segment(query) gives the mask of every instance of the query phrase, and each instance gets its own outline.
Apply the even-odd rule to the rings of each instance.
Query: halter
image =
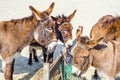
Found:
[[[80,67],[81,70],[86,63],[88,59],[88,65],[90,63],[90,59],[89,61],[90,57],[90,53],[88,53],[89,55],[87,56],[79,57],[84,59],[83,63],[79,64],[74,64],[77,65]],[[84,47],[80,44],[77,44],[78,47],[82,48]],[[90,48],[87,50],[90,51],[92,49]]]
[[[79,57],[84,59],[84,62],[81,64],[79,64],[81,70],[87,61],[88,58],[88,62],[89,64],[89,60],[90,54],[87,56]]]

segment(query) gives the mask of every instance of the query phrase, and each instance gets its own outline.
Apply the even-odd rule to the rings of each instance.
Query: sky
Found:
[[[109,15],[117,16],[120,15],[120,0],[0,0],[0,21],[4,21],[14,19],[19,19],[25,17],[27,17],[31,15],[31,11],[29,9],[30,4],[38,10],[43,11],[47,9],[52,2],[55,2],[55,6],[51,15],[55,16],[63,14],[67,16],[71,14],[74,10],[78,10],[77,11],[74,17],[71,22],[73,26],[73,37],[75,37],[76,30],[79,25],[83,26],[83,35],[87,35],[89,36],[90,31],[92,27],[102,16]]]

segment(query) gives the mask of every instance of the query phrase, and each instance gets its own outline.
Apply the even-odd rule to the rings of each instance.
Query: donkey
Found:
[[[100,40],[104,39],[102,38],[104,37],[95,40],[91,40],[87,37],[82,37],[79,35],[81,35],[80,33],[76,40],[76,44],[72,50],[71,53],[73,55],[72,70],[72,74],[74,74],[78,76],[81,76],[81,74],[85,73],[89,67],[89,66],[93,66],[97,69],[98,73],[101,77],[102,74],[102,76],[104,75],[106,79],[107,80],[114,80],[118,73],[119,75],[120,71],[120,52],[119,54],[120,48],[120,42],[118,41],[109,41],[106,43]]]
[[[44,20],[44,18],[46,15],[50,15],[53,9],[54,5],[54,3],[52,3],[48,9],[42,12],[38,11],[34,8],[31,6],[29,7],[32,12],[32,15],[28,17],[21,19],[12,20],[8,21],[4,21],[0,22],[0,54],[2,58],[2,69],[4,74],[5,80],[13,80],[14,64],[15,59],[16,55],[20,53],[23,48],[31,43],[31,41],[36,40],[39,44],[44,43],[41,45],[45,45],[47,46],[48,44],[48,48],[52,43],[49,41],[56,40],[56,33],[54,29],[55,25],[54,21],[52,21],[52,28],[51,26],[52,30],[53,31],[49,31],[49,30],[49,28],[44,28],[43,26],[41,27],[38,25],[42,24],[40,20],[39,22],[38,19]],[[52,32],[50,33],[42,33],[45,31],[43,31],[44,29],[48,30],[48,32]],[[48,22],[49,17],[48,19],[46,19]],[[47,35],[48,36],[43,36],[43,35]],[[51,21],[50,19],[49,21]],[[49,35],[49,39],[48,37]],[[42,41],[41,39],[42,37]]]
[[[119,36],[120,32],[120,17],[119,16],[115,17],[111,15],[107,15],[105,16],[104,16],[101,18],[99,20],[92,28],[90,34],[90,38],[92,39],[96,39],[102,37],[104,37],[103,40],[105,42],[109,41],[114,40],[120,41],[120,34]]]
[[[76,12],[76,9],[74,12],[67,17],[68,16],[63,16],[65,15],[55,17],[51,16],[51,17],[55,22],[55,28],[57,35],[57,39],[58,39],[66,45],[66,47],[68,47],[72,45],[72,31],[73,27],[71,23],[70,23]],[[46,51],[45,47],[40,45],[36,42],[32,43],[31,43],[29,47],[29,51],[30,53],[28,63],[30,65],[32,65],[32,55],[36,63],[37,61],[38,63],[37,52],[36,54],[36,49],[40,49],[40,47],[42,47],[44,59],[44,62],[47,62],[52,63],[53,59],[52,60],[53,56],[53,52],[55,52],[53,50],[51,51],[49,56],[48,57],[48,61],[46,61],[46,55],[47,57],[46,52]]]
[[[114,17],[111,15],[106,15],[102,17],[101,17],[96,24],[93,25],[91,30],[90,33],[90,38],[92,39],[96,39],[102,37],[104,37],[106,34],[109,27],[110,29],[110,26],[104,26],[109,23],[110,23],[110,22]]]
[[[96,39],[101,37],[105,37],[103,39],[106,43],[106,41],[115,40],[120,41],[120,35],[119,37],[120,29],[120,16],[114,17],[111,15],[108,15],[104,16],[101,18],[100,19],[92,28],[90,34],[90,38],[92,39]]]

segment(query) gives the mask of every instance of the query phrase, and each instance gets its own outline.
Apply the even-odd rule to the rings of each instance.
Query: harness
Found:
[[[79,57],[84,59],[84,62],[83,63],[78,65],[80,68],[81,70],[85,64],[86,64],[86,63],[88,59],[88,65],[90,63],[89,58],[90,60],[89,56],[90,58],[90,52],[88,56]]]
[[[73,57],[70,53],[71,49],[70,51],[70,48],[67,48],[64,46],[66,45],[62,45],[65,47],[63,48],[66,48],[66,50],[66,52],[62,51],[61,54],[65,63],[68,64],[72,63],[71,62],[71,58],[73,58]],[[65,54],[68,56],[64,56]],[[68,54],[66,54],[66,53],[67,53]]]
[[[80,64],[75,64],[75,65],[80,67],[80,69],[82,69],[88,60],[88,65],[90,62],[90,53],[88,53],[88,56],[81,56],[78,58],[83,58],[85,60]],[[81,48],[82,47],[83,48],[81,44],[77,44],[77,46]],[[89,52],[92,48],[89,48],[88,51]]]

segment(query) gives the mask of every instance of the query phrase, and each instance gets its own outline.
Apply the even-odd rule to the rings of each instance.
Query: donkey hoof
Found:
[[[31,65],[33,64],[28,62],[28,65],[32,66]]]
[[[92,79],[93,80],[100,80],[100,77],[93,76]]]
[[[37,59],[35,59],[35,62],[39,62],[39,60]]]
[[[53,61],[53,59],[51,59],[50,58],[49,63],[52,63]]]

